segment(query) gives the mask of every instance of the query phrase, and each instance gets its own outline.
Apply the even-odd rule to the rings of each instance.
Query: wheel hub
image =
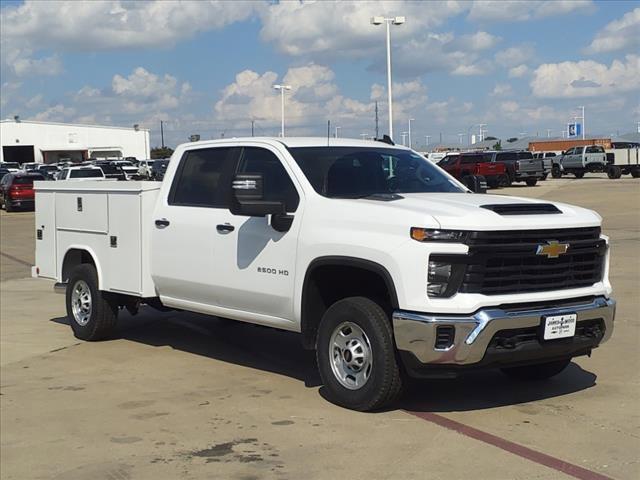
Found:
[[[370,377],[372,365],[372,354],[369,340],[365,332],[356,324],[352,322],[343,322],[334,331],[331,337],[330,346],[330,357],[332,372],[340,384],[349,389],[354,390],[362,388],[366,383]]]
[[[92,310],[92,301],[90,288],[86,282],[82,280],[79,280],[74,284],[71,296],[71,303],[74,320],[81,326],[86,326],[90,319]]]

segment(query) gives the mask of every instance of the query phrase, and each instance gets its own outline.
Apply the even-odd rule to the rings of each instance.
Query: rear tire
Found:
[[[552,177],[558,179],[562,177],[562,172],[559,165],[553,165],[551,173]]]
[[[613,165],[609,166],[607,170],[607,174],[608,178],[613,179],[618,179],[621,177],[622,173],[620,167]]]
[[[532,187],[536,185],[537,183],[537,178],[528,178],[530,179],[526,179],[526,185]]]
[[[70,276],[66,291],[66,305],[69,322],[75,336],[80,339],[88,341],[102,340],[111,334],[115,328],[117,320],[118,308],[116,303],[109,299],[108,294],[98,289],[98,280],[95,266],[88,264],[82,264],[75,268]]]
[[[319,371],[326,391],[326,396],[329,401],[343,407],[359,411],[377,410],[395,401],[402,394],[402,381],[394,344],[391,322],[384,310],[372,300],[364,297],[349,297],[334,303],[325,313],[320,324],[316,341],[316,353]]]
[[[634,169],[635,170],[631,170],[631,176],[634,178],[640,178],[640,170]]]
[[[552,377],[560,373],[568,366],[572,359],[563,360],[539,364],[515,367],[504,368],[500,370],[506,375],[514,379],[527,381],[544,380]]]
[[[512,182],[510,177],[508,174],[504,174],[499,177],[499,185],[504,188],[507,188],[511,186]]]
[[[577,179],[580,179],[584,177],[585,173],[586,172],[578,171],[577,171],[573,173]]]

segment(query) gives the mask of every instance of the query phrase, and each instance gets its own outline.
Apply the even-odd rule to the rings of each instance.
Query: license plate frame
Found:
[[[543,316],[541,320],[541,338],[545,341],[549,341],[574,338],[577,324],[577,313],[573,312],[568,312],[564,314]]]

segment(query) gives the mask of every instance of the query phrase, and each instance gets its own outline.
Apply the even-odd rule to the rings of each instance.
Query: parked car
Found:
[[[117,160],[111,162],[111,164],[120,167],[124,173],[127,180],[135,179],[138,175],[138,167],[133,164],[132,162],[124,160]]]
[[[618,146],[606,152],[607,158],[607,174],[610,179],[617,179],[624,175],[630,174],[634,178],[640,178],[640,147],[629,146],[634,144],[633,142],[629,142],[624,146]]]
[[[485,179],[487,187],[496,188],[510,185],[510,179],[506,172],[506,167],[503,163],[491,162],[491,154],[479,152],[472,152],[453,155],[449,155],[443,158],[437,165],[468,186],[468,177],[475,176],[480,176]]]
[[[35,170],[37,170],[38,165],[40,165],[39,163],[35,162],[26,162],[21,165],[21,170],[25,172]]]
[[[138,176],[144,179],[150,179],[152,172],[152,168],[155,161],[153,160],[140,160],[138,163]]]
[[[21,167],[19,163],[15,162],[0,162],[0,168],[6,169],[8,170],[12,173],[16,173],[20,171]]]
[[[0,180],[6,175],[10,173],[11,173],[8,169],[4,168],[0,168]]]
[[[496,151],[491,153],[493,162],[497,162],[504,163],[511,183],[516,182],[526,182],[527,186],[535,186],[538,180],[543,178],[544,174],[544,169],[541,160],[534,159],[532,153],[527,151]]]
[[[540,381],[566,370],[572,358],[598,352],[614,331],[615,302],[609,280],[609,239],[601,233],[602,218],[592,210],[544,200],[472,193],[464,185],[408,147],[374,141],[319,138],[245,138],[189,143],[176,148],[163,182],[114,182],[108,192],[89,184],[50,183],[38,185],[37,233],[34,275],[54,280],[66,295],[68,323],[76,338],[93,342],[112,335],[123,307],[133,314],[144,308],[173,309],[223,317],[299,333],[302,346],[315,352],[326,399],[355,410],[378,410],[398,399],[408,376],[442,378],[480,369],[498,369],[520,381],[534,381],[528,391],[545,391]],[[87,347],[85,361],[92,361]]]
[[[533,152],[533,158],[542,160],[543,164],[544,173],[542,179],[542,180],[546,180],[549,174],[551,173],[553,165],[553,157],[557,156],[556,152]]]
[[[109,179],[113,179],[123,181],[127,179],[126,175],[122,168],[111,161],[95,161],[94,165],[101,168],[104,173],[105,177]]]
[[[17,208],[33,208],[35,203],[34,197],[33,182],[39,180],[45,180],[43,175],[36,173],[28,173],[20,172],[18,173],[10,173],[4,176],[0,182],[0,206],[8,212],[14,211]]]
[[[100,167],[94,166],[79,166],[75,167],[69,167],[60,171],[56,179],[57,181],[71,180],[78,181],[101,180],[106,179],[104,172]]]
[[[151,173],[151,179],[155,181],[159,181],[163,180],[166,171],[169,163],[169,159],[163,159],[161,160],[155,160],[152,166]]]
[[[583,178],[586,172],[607,172],[607,156],[603,147],[598,145],[591,145],[589,146],[579,146],[571,148],[553,159],[552,176],[558,178],[565,174],[572,174],[577,178]]]
[[[55,175],[59,172],[58,166],[51,164],[39,164],[36,170],[37,173],[41,173],[47,180],[51,180],[55,179]]]

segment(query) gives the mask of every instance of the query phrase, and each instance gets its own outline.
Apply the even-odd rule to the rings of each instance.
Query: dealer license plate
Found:
[[[544,332],[543,336],[544,340],[550,340],[562,338],[571,337],[575,335],[575,332],[577,320],[577,314],[568,314],[544,317]]]

